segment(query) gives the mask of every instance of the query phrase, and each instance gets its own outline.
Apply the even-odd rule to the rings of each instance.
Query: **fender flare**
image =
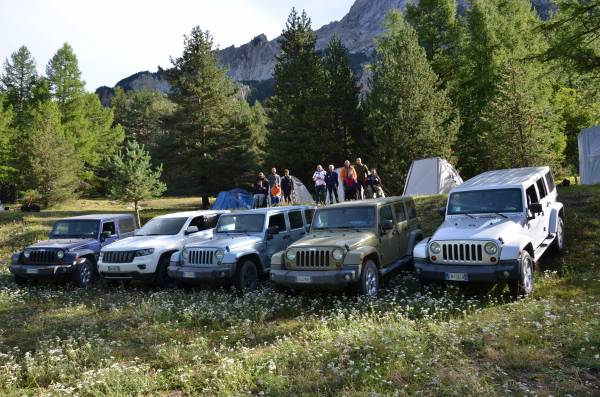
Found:
[[[422,231],[420,229],[417,229],[410,231],[408,242],[407,251],[406,249],[407,254],[412,256],[413,255],[413,251],[418,242],[423,240],[424,238]],[[420,237],[420,241],[417,241],[419,238]]]
[[[256,250],[249,250],[247,251],[243,251],[235,254],[235,261],[233,264],[233,269],[234,273],[237,272],[237,268],[239,264],[242,259],[249,256],[253,257],[259,268],[259,273],[265,273],[266,269],[259,252]]]
[[[364,258],[370,256],[374,255],[376,258],[376,265],[379,266],[379,253],[376,248],[369,246],[365,246],[348,252],[344,259],[344,265],[362,265]]]
[[[501,249],[500,260],[514,260],[519,258],[522,251],[527,250],[535,261],[534,254],[533,242],[529,239],[522,239],[524,240],[515,241],[505,244]]]
[[[551,235],[552,234],[556,233],[556,231],[558,223],[558,218],[562,216],[563,218],[564,216],[564,207],[562,203],[555,202],[557,203],[553,203],[549,220],[549,224],[548,231]]]
[[[75,251],[77,257],[81,257],[88,256],[93,258],[93,265],[96,267],[99,254],[99,251],[98,253],[92,250],[88,249],[81,249],[83,250],[79,250]]]

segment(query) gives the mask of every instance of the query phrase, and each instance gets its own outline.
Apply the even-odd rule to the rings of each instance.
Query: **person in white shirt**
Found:
[[[313,176],[313,181],[315,182],[315,186],[316,200],[317,204],[325,204],[326,190],[326,182],[325,180],[326,176],[326,172],[321,165],[318,165],[316,170]]]

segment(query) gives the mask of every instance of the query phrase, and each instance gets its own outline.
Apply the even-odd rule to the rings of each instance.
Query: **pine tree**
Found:
[[[79,180],[78,176],[82,165],[75,154],[75,149],[63,136],[62,126],[60,122],[60,113],[57,105],[52,102],[44,102],[37,105],[33,111],[31,126],[27,134],[27,140],[22,147],[26,154],[27,164],[22,170],[21,196],[26,197],[31,197],[35,200],[45,205],[51,205],[71,199],[76,198],[79,185]]]
[[[501,76],[501,82],[497,88],[497,93],[482,112],[482,122],[485,126],[484,152],[486,156],[481,159],[487,168],[512,168],[547,165],[558,166],[562,160],[565,144],[564,135],[557,131],[556,115],[547,103],[545,108],[536,96],[535,81],[528,74],[531,70],[517,63],[510,63],[505,66]]]
[[[404,21],[402,14],[392,11],[385,19],[386,32],[376,40],[376,61],[371,67],[372,75],[371,86],[372,90],[366,99],[367,123],[367,132],[371,139],[371,158],[379,160],[379,170],[388,189],[395,194],[400,192],[411,162],[422,157],[438,156],[452,159],[452,144],[454,143],[459,125],[458,116],[444,90],[440,89],[437,77],[430,67],[424,50],[418,43],[414,29]]]
[[[27,110],[28,103],[32,99],[33,93],[37,80],[37,74],[35,61],[31,54],[26,46],[22,46],[15,52],[11,54],[11,59],[4,62],[4,72],[0,77],[0,91],[5,91],[7,103],[11,105],[15,114],[14,122],[16,126],[22,127],[25,123],[25,117]]]
[[[325,122],[325,136],[328,140],[322,140],[322,144],[329,144],[326,159],[336,164],[342,164],[344,160],[351,158],[353,154],[358,154],[358,147],[361,143],[362,133],[362,117],[359,101],[360,90],[358,86],[358,80],[353,72],[349,62],[348,50],[337,36],[333,36],[328,46],[325,50],[323,61],[326,83],[326,101],[323,111]]]
[[[300,14],[293,8],[279,40],[281,51],[277,57],[274,75],[274,95],[268,103],[269,115],[271,122],[268,140],[269,163],[287,168],[297,175],[308,178],[314,169],[316,161],[326,160],[329,155],[327,141],[332,137],[327,136],[325,115],[326,83],[324,68],[315,48],[316,36],[311,26],[311,21],[305,13]]]
[[[169,98],[175,105],[174,113],[167,118],[169,131],[161,157],[165,162],[169,180],[178,179],[179,184],[174,186],[175,190],[202,195],[204,208],[209,206],[209,197],[224,189],[230,189],[234,180],[246,171],[248,164],[244,154],[249,144],[246,137],[241,136],[235,126],[237,91],[233,83],[219,63],[217,53],[213,46],[213,39],[210,33],[195,27],[189,36],[185,36],[183,54],[172,61],[174,67],[167,72],[167,77],[172,88]]]
[[[139,202],[160,197],[166,190],[166,186],[160,179],[162,172],[162,165],[155,169],[152,167],[150,155],[145,151],[144,147],[133,141],[128,141],[126,145],[124,153],[120,153],[114,156],[111,161],[111,167],[114,173],[114,177],[111,181],[110,194],[112,198],[120,201],[133,203],[137,219],[138,224],[141,228]]]
[[[13,118],[13,112],[9,106],[4,94],[0,94],[0,185],[14,184],[16,170],[15,165],[15,151],[14,147],[15,133],[12,126]]]
[[[62,123],[67,124],[75,121],[78,116],[83,117],[81,113],[81,104],[82,98],[85,92],[84,83],[81,79],[81,72],[79,69],[78,60],[72,48],[68,43],[65,43],[54,55],[50,60],[46,68],[46,74],[54,98],[57,102],[62,116]]]

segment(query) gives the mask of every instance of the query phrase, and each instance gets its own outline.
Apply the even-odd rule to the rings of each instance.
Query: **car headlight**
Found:
[[[150,255],[154,253],[154,249],[153,248],[150,248],[146,249],[137,250],[134,255],[137,257],[146,256]]]
[[[442,250],[442,248],[440,244],[436,242],[432,242],[434,243],[431,243],[429,248],[430,248],[431,253],[435,254],[436,255],[440,254]]]
[[[31,255],[31,251],[26,250],[23,252],[23,256],[28,259],[29,259]]]
[[[291,262],[295,261],[296,257],[296,252],[291,250],[288,250],[286,254],[286,258]]]
[[[498,252],[498,248],[497,244],[492,242],[489,242],[484,245],[484,249],[487,255],[494,255]]]
[[[60,251],[57,251],[56,255],[58,259],[63,259],[65,254],[63,250],[58,250]]]
[[[222,249],[218,249],[215,253],[215,258],[219,261],[223,260],[224,256],[224,251]]]
[[[334,260],[339,261],[343,259],[344,255],[344,251],[340,248],[337,248],[333,250],[332,255],[334,259]]]

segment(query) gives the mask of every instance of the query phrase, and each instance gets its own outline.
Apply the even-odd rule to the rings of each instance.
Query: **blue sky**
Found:
[[[158,66],[169,67],[169,56],[178,56],[182,49],[183,35],[188,33],[195,24],[211,31],[217,44],[222,48],[232,45],[244,44],[257,35],[264,33],[271,39],[279,35],[291,8],[305,9],[313,21],[313,27],[317,28],[334,20],[339,20],[348,12],[354,0],[125,0],[0,0],[0,58],[2,62],[21,45],[26,45],[36,59],[39,72],[43,73],[48,60],[64,42],[69,42],[75,49],[88,90],[93,90],[101,85],[113,86],[117,81],[139,71],[146,70],[155,71]]]

